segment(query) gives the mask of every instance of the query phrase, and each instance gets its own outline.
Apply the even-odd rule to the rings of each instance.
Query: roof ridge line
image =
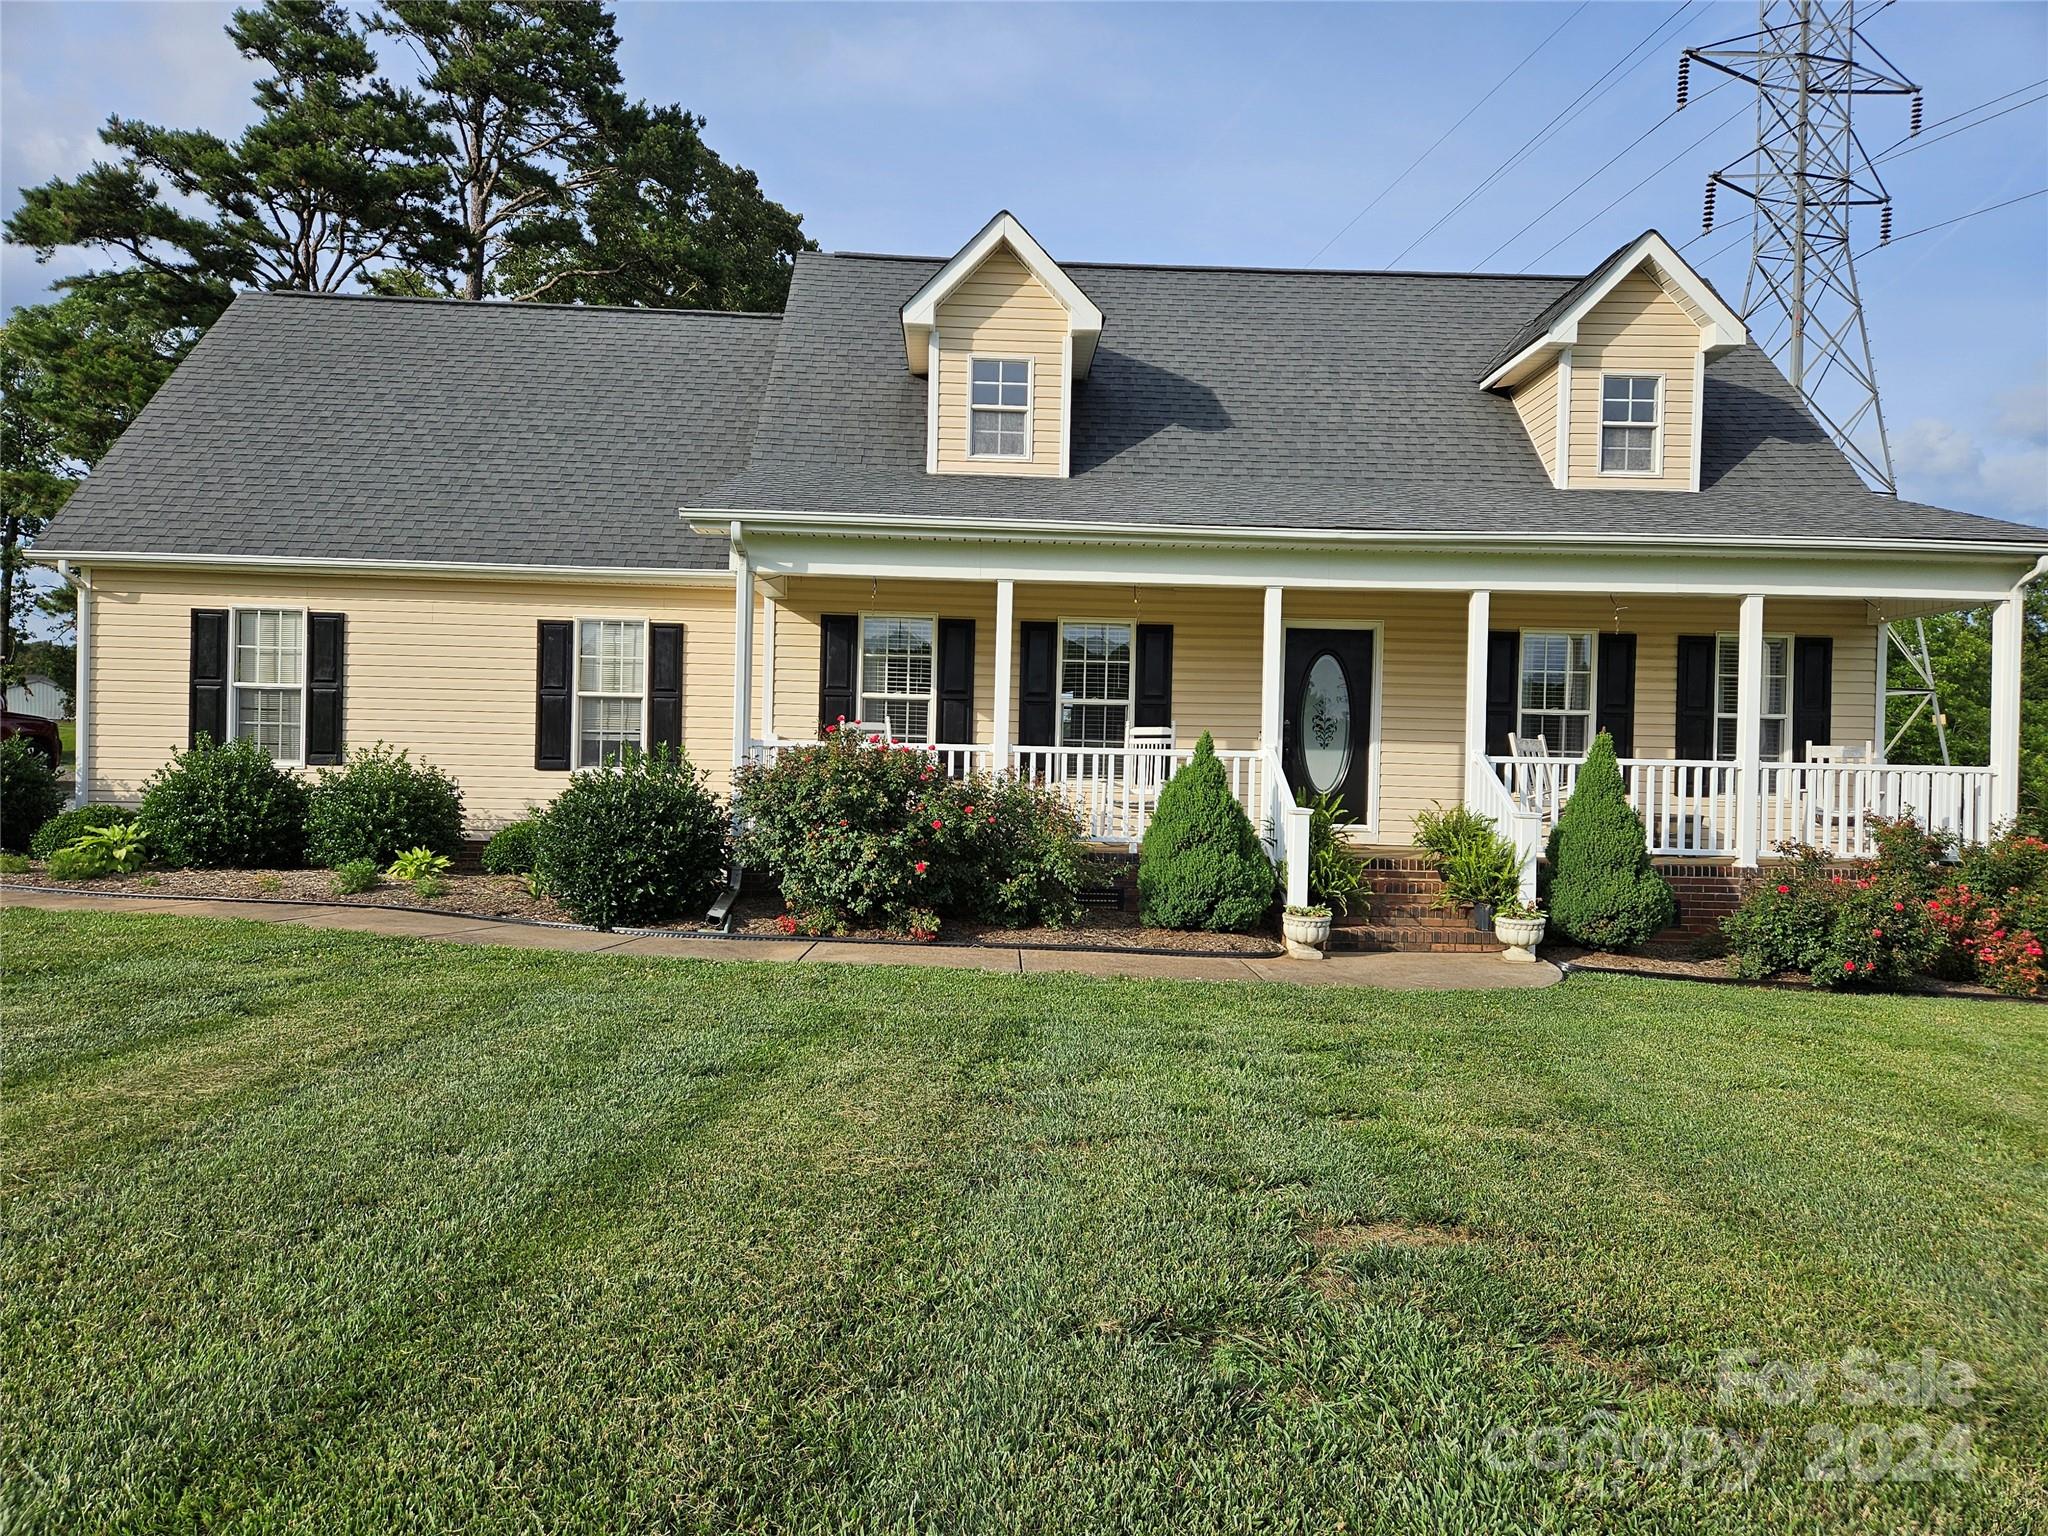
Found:
[[[1591,273],[1524,273],[1457,271],[1429,269],[1358,269],[1188,263],[1156,263],[1101,261],[1059,261],[1062,269],[1111,270],[1331,277],[1396,277],[1455,278],[1492,281],[1581,282]],[[952,257],[863,251],[819,251],[799,255],[838,259],[945,264]]]
[[[784,311],[741,311],[666,306],[568,303],[499,299],[471,300],[450,296],[323,292],[292,288],[275,289],[247,289],[236,292],[235,299],[302,299],[401,304],[439,305],[480,311],[573,313],[580,312],[622,313],[782,320]]]

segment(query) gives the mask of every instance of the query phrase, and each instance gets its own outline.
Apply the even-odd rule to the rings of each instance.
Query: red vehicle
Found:
[[[53,771],[58,767],[61,750],[58,723],[43,717],[0,708],[0,739],[19,736],[44,754]]]

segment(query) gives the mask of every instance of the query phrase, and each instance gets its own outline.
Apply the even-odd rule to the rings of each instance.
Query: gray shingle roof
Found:
[[[744,465],[780,317],[252,293],[239,296],[51,524],[42,548],[68,554],[129,552],[663,569],[725,568],[726,541],[693,536],[677,521],[678,504]]]
[[[897,306],[943,264],[939,260],[808,254],[799,258],[752,456],[746,470],[697,497],[697,508],[1134,523],[1466,533],[1501,531],[1594,535],[1695,532],[1704,536],[1920,538],[2048,541],[2041,530],[1894,500],[1868,491],[1764,353],[1747,345],[1709,365],[1701,493],[1553,489],[1508,400],[1475,387],[1500,348],[1586,281],[1580,278],[1200,269],[1074,264],[1067,269],[1104,311],[1105,326],[1090,378],[1076,386],[1069,479],[930,475],[924,472],[926,385],[904,369]]]

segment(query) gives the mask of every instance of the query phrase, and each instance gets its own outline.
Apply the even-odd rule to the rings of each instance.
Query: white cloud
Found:
[[[1909,497],[1984,515],[2048,525],[2048,445],[2036,443],[2008,450],[1995,447],[1987,451],[1971,433],[1944,419],[1922,417],[1910,422],[1894,439],[1894,454],[1903,492]],[[2000,429],[2006,429],[2006,417],[1999,418]],[[2026,392],[2016,391],[2008,399]]]

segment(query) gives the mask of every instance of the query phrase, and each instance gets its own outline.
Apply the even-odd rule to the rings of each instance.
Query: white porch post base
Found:
[[[1996,603],[1992,615],[1989,741],[1993,827],[2010,823],[2017,815],[2019,804],[2019,737],[2021,698],[2021,650],[2024,622],[2023,598],[2016,593]]]
[[[1286,904],[1295,907],[1307,906],[1310,901],[1309,875],[1312,813],[1307,807],[1289,805],[1283,814],[1283,853],[1286,871]]]

